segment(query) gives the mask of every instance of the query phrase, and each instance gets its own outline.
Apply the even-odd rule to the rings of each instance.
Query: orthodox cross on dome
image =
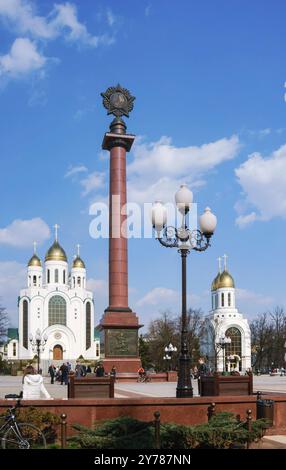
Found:
[[[58,229],[61,227],[57,224],[54,225],[55,233],[55,240],[57,243],[58,239]]]
[[[219,269],[219,273],[221,273],[221,262],[222,258],[220,257],[219,256],[217,260],[218,260]]]
[[[36,254],[37,241],[36,243],[34,240],[33,244],[34,250],[34,254]]]
[[[225,254],[223,255],[224,263],[224,269],[226,272],[227,268],[227,260],[228,256]]]
[[[106,91],[101,93],[101,95],[103,98],[103,106],[108,110],[107,114],[112,114],[118,118],[124,115],[124,116],[129,117],[129,114],[132,110],[134,105],[133,104],[135,97],[131,95],[128,89],[122,87],[119,83],[116,87],[109,87]]]
[[[78,244],[76,245],[77,249],[77,256],[80,257],[80,245]]]

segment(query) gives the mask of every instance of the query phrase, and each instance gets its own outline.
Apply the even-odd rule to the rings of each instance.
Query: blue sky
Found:
[[[0,258],[0,294],[9,311],[12,326],[17,324],[17,298],[19,289],[25,286],[25,266],[31,254],[34,238],[39,242],[38,254],[43,258],[53,239],[52,225],[60,224],[60,240],[71,261],[78,242],[87,267],[90,287],[94,289],[97,321],[107,305],[107,279],[108,241],[90,238],[89,226],[93,218],[88,212],[92,202],[106,199],[107,192],[108,160],[101,148],[102,139],[111,121],[103,107],[100,92],[119,82],[136,96],[134,108],[127,123],[129,132],[138,135],[137,141],[128,157],[128,193],[131,200],[139,203],[170,199],[180,183],[187,182],[192,189],[200,212],[209,204],[218,217],[218,227],[210,249],[203,254],[191,253],[188,263],[188,287],[190,306],[210,309],[210,284],[217,271],[217,257],[228,253],[229,267],[238,288],[237,306],[249,318],[274,306],[286,304],[284,283],[286,192],[286,102],[285,28],[286,6],[284,1],[186,1],[102,1],[92,0],[64,2],[19,0],[0,0],[0,147],[1,167]],[[165,250],[153,239],[129,241],[129,268],[130,304],[145,325],[161,311],[169,308],[174,314],[180,312],[180,263],[176,251]]]

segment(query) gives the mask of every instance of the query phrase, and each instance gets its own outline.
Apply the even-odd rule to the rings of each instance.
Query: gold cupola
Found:
[[[55,240],[53,244],[49,249],[46,254],[45,259],[45,261],[62,261],[67,262],[67,258],[66,254],[64,250],[58,242],[58,230],[59,226],[57,224],[53,227],[55,227]]]
[[[218,281],[217,285],[217,289],[226,288],[234,288],[235,286],[234,280],[233,278],[227,270],[225,269],[221,274]]]
[[[211,286],[211,291],[213,291],[217,290],[217,286],[219,281],[220,273],[218,273],[216,277],[214,279]]]
[[[41,261],[39,257],[38,257],[36,253],[36,249],[37,243],[35,242],[33,243],[34,247],[34,251],[33,255],[30,259],[28,263],[28,267],[42,267]]]
[[[53,244],[49,249],[47,252],[45,257],[45,261],[63,261],[67,262],[67,258],[66,254],[64,250],[58,242],[56,239]]]
[[[81,268],[85,269],[85,265],[84,261],[79,257],[81,256],[76,256],[73,262],[73,268]]]
[[[32,257],[30,259],[28,263],[28,267],[42,267],[41,261],[39,257],[34,253]]]
[[[226,261],[227,257],[226,255],[223,256],[224,260],[224,270],[222,273],[221,266],[221,257],[218,258],[219,266],[219,272],[215,278],[212,283],[211,289],[212,291],[216,291],[217,289],[226,288],[234,288],[235,286],[234,280],[232,276],[230,274],[227,269]]]
[[[83,260],[81,259],[80,254],[80,246],[78,243],[77,248],[77,254],[74,259],[73,262],[73,268],[80,268],[85,269],[85,264]]]

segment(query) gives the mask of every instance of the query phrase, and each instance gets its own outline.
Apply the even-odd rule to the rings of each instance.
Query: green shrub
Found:
[[[26,408],[21,408],[17,410],[17,422],[30,423],[34,425],[38,428],[44,433],[47,443],[54,443],[57,437],[58,427],[60,423],[60,417],[50,412],[44,411],[38,408],[34,407],[30,407]]]
[[[77,435],[69,438],[69,442],[78,443],[81,448],[106,449],[138,449],[153,448],[154,438],[154,428],[147,423],[129,417],[125,416],[102,422],[96,422],[93,429],[92,429],[79,425],[72,426],[80,432]]]
[[[173,423],[161,424],[160,433],[161,449],[168,449],[213,448],[230,448],[245,445],[246,442],[251,442],[261,438],[269,421],[263,419],[252,422],[252,432],[247,431],[246,422],[238,422],[234,413],[223,412],[213,416],[208,423],[192,426],[177,425]],[[152,449],[155,445],[155,435],[153,422],[144,422],[128,417],[124,416],[110,420],[95,423],[94,428],[88,428],[81,425],[75,425],[73,426],[79,433],[69,439],[70,444],[77,445],[82,448],[105,449]]]

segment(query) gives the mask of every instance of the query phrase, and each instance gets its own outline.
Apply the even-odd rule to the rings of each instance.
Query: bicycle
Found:
[[[137,382],[144,383],[151,382],[151,378],[150,376],[146,374],[141,374],[143,375],[139,375],[139,378],[138,376]]]
[[[17,399],[16,405],[9,408],[6,415],[0,417],[0,418],[5,420],[4,424],[0,428],[0,434],[1,444],[3,449],[19,449],[42,448],[46,448],[46,440],[44,434],[34,425],[27,423],[17,423],[16,411],[21,405],[21,401],[23,394],[21,391],[20,395],[12,394],[5,395],[5,399]]]

